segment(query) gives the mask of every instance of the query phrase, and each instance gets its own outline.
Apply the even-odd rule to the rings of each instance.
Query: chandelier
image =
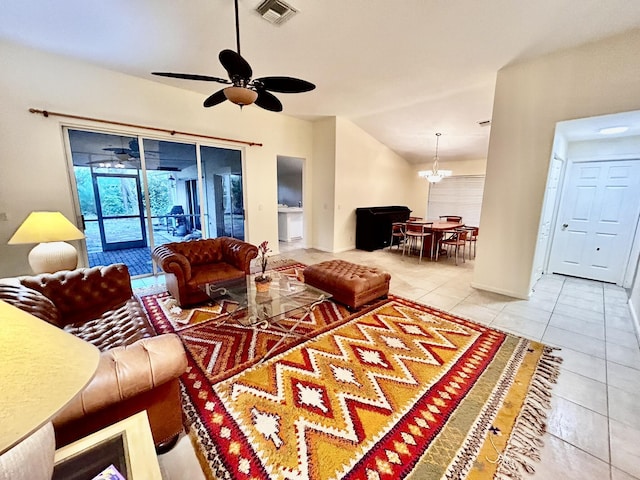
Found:
[[[443,134],[439,133],[436,133],[436,147],[433,166],[431,170],[418,171],[418,174],[420,177],[425,178],[431,183],[436,183],[440,182],[443,178],[452,175],[452,170],[443,170],[439,169],[439,160],[438,153],[439,141],[439,137]]]

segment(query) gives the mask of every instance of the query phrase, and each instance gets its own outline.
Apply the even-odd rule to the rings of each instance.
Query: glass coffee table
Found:
[[[237,304],[237,308],[220,320],[217,325],[233,324],[242,327],[266,329],[270,328],[283,334],[276,344],[262,357],[261,361],[267,359],[286,339],[292,337],[302,338],[306,336],[295,332],[296,328],[303,322],[316,306],[331,298],[331,294],[306,284],[299,280],[295,276],[276,271],[269,271],[265,273],[272,279],[268,292],[263,293],[257,292],[255,282],[255,274],[248,275],[243,278],[205,284],[200,287],[214,302],[229,302]],[[289,320],[285,325],[283,321],[297,311],[302,311],[302,315],[298,318]]]

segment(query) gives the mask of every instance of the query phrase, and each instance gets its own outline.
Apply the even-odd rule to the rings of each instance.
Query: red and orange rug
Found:
[[[257,479],[463,479],[520,479],[522,471],[531,471],[538,456],[552,384],[557,376],[560,360],[544,345],[495,330],[401,298],[393,297],[355,315],[328,301],[305,323],[306,333],[316,330],[311,339],[288,344],[275,355],[259,364],[260,353],[277,339],[274,332],[247,330],[243,332],[217,331],[215,318],[176,329],[161,307],[153,307],[165,297],[151,295],[142,299],[158,332],[177,331],[186,346],[189,359],[188,373],[183,376],[183,404],[194,444],[207,478]]]

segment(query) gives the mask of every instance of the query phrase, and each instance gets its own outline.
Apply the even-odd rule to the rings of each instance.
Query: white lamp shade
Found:
[[[7,244],[23,244],[49,242],[57,242],[71,240],[76,240],[85,238],[84,234],[59,212],[40,211],[36,211],[29,214],[29,215],[16,231]]]
[[[0,301],[0,371],[2,382],[0,394],[0,456],[46,423],[61,409],[90,381],[96,370],[100,354],[96,347],[70,334],[3,301]]]
[[[29,263],[35,274],[44,273],[52,273],[62,270],[71,270],[76,268],[78,260],[76,248],[63,241],[68,240],[76,240],[84,238],[84,234],[59,212],[51,212],[39,211],[30,213],[11,238],[7,244],[19,244],[40,243],[29,252]]]

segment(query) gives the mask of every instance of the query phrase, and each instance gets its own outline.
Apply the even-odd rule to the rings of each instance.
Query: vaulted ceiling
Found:
[[[332,115],[344,116],[412,163],[430,162],[434,152],[436,131],[443,133],[440,144],[441,161],[486,158],[490,128],[478,126],[478,122],[491,119],[496,72],[507,65],[640,27],[640,9],[634,0],[537,0],[531,3],[517,0],[284,0],[300,12],[281,25],[270,24],[254,10],[262,0],[239,0],[242,55],[251,63],[255,76],[286,75],[311,81],[318,86],[313,92],[292,95],[278,94],[286,114],[310,120]],[[155,77],[150,71],[185,72],[227,77],[216,56],[221,49],[235,49],[233,0],[112,0],[108,2],[28,0],[11,0],[3,3],[0,25],[0,39],[79,59],[117,71],[201,93],[203,99],[221,87],[217,84]]]

